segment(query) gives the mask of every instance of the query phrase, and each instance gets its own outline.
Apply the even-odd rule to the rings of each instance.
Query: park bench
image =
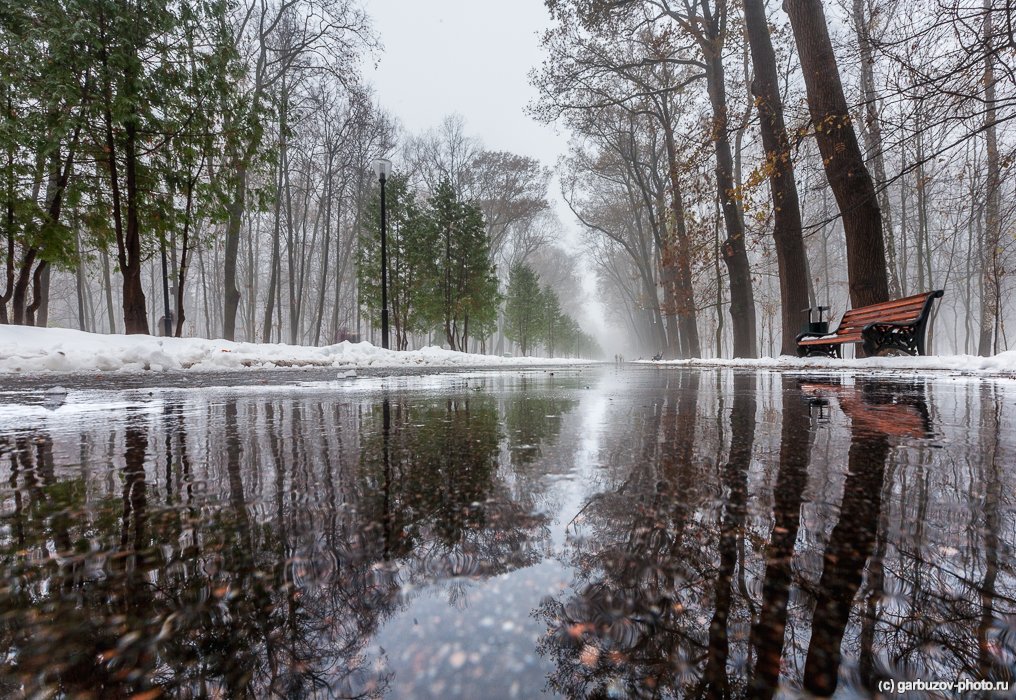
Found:
[[[798,355],[802,357],[819,355],[842,358],[842,346],[847,343],[861,343],[866,356],[911,355],[925,355],[925,332],[934,300],[943,296],[944,290],[937,290],[868,306],[852,309],[845,313],[834,331],[828,331],[827,324],[821,323],[821,311],[829,307],[819,307],[820,323],[809,323],[809,329],[797,335]]]

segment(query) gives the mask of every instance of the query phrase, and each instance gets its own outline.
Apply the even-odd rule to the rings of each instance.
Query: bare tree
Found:
[[[807,90],[809,111],[826,173],[841,214],[846,238],[850,300],[855,307],[886,301],[889,297],[885,250],[881,218],[873,182],[865,164],[853,127],[831,43],[821,0],[786,0],[784,6],[791,20]]]
[[[756,98],[762,141],[766,156],[765,169],[768,175],[773,205],[774,227],[773,234],[779,271],[782,329],[781,354],[796,354],[796,334],[801,312],[808,304],[808,264],[803,240],[801,215],[790,144],[784,120],[775,53],[770,38],[763,0],[744,0],[745,23],[755,74],[751,89]]]

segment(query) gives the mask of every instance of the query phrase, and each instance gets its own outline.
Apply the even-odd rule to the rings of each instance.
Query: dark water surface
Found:
[[[0,696],[138,697],[252,697],[531,698],[542,694],[572,697],[870,697],[887,681],[1012,681],[1016,664],[1015,495],[1016,381],[946,376],[799,376],[787,373],[606,368],[318,381],[296,386],[33,391],[23,386],[0,394]]]

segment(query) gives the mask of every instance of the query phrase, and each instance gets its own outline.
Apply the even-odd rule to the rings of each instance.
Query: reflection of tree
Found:
[[[747,492],[747,476],[752,457],[756,416],[756,378],[754,373],[735,373],[733,381],[734,397],[730,421],[731,435],[730,452],[722,473],[725,501],[719,535],[719,568],[715,578],[714,611],[709,630],[708,658],[696,696],[707,697],[729,697],[730,689],[727,668],[729,649],[728,627],[734,590],[734,574],[738,556],[737,543],[743,533]]]
[[[831,534],[823,559],[823,572],[818,588],[814,614],[811,624],[811,636],[804,673],[804,687],[817,696],[831,695],[836,688],[841,656],[841,645],[855,596],[860,586],[867,561],[873,550],[880,511],[884,472],[890,446],[888,435],[871,429],[865,413],[847,413],[852,419],[852,439],[849,450],[847,475],[838,521]]]
[[[752,628],[750,643],[755,652],[756,662],[749,686],[751,695],[760,699],[772,697],[779,681],[785,640],[792,573],[792,561],[800,523],[800,512],[807,479],[807,469],[810,451],[809,410],[794,379],[782,375],[782,419],[778,474],[773,491],[774,505],[773,523],[765,553],[765,573],[762,588],[762,603],[758,620]]]
[[[1005,576],[1005,567],[1002,554],[1006,545],[1001,536],[1004,524],[999,433],[1002,428],[1002,400],[991,387],[983,386],[981,390],[980,410],[984,439],[981,480],[985,487],[983,528],[984,536],[984,574],[980,589],[981,614],[977,627],[978,651],[977,678],[1009,681],[1011,687],[1015,675],[1012,663],[1006,664],[1004,659],[1007,654],[1010,662],[1016,660],[1016,639],[1012,633],[1001,633],[995,620],[995,608],[999,575]]]
[[[285,397],[168,403],[163,414],[138,413],[71,437],[24,432],[0,439],[0,642],[8,650],[0,667],[0,696],[39,692],[117,697],[158,689],[171,696],[366,696],[383,694],[388,678],[366,653],[375,634],[410,598],[406,582],[467,581],[528,565],[546,554],[547,530],[508,462],[511,429],[528,445],[554,440],[538,416],[562,414],[566,405],[511,406],[516,397],[465,391],[449,396],[391,395],[385,449],[384,404]],[[861,379],[836,385],[782,378],[782,426],[754,425],[757,405],[774,404],[750,375],[719,374],[717,385],[726,395],[717,425],[711,387],[694,373],[675,372],[612,417],[619,438],[604,444],[601,493],[590,498],[569,528],[566,556],[576,573],[572,591],[538,609],[548,628],[539,650],[556,664],[549,686],[571,697],[771,696],[779,681],[826,695],[843,681],[863,696],[880,677],[1008,678],[1015,664],[1016,582],[1011,544],[1014,525],[1010,394],[993,385],[926,392],[923,383]],[[804,398],[819,396],[829,403],[828,421],[810,423]],[[522,478],[536,488],[540,463],[533,462]],[[820,439],[829,442],[828,455],[810,450]]]
[[[542,517],[531,515],[528,507],[512,500],[506,486],[498,480],[500,433],[497,405],[492,397],[483,395],[451,398],[438,402],[396,402],[390,409],[388,440],[384,439],[385,430],[377,430],[378,417],[384,422],[384,405],[367,425],[360,467],[371,488],[364,495],[364,516],[378,525],[379,546],[391,560],[413,553],[415,575],[427,578],[451,576],[487,576],[535,563],[543,554],[532,546],[546,535]]]
[[[15,679],[11,687],[70,695],[120,697],[152,690],[176,696],[301,697],[322,693],[340,698],[383,695],[390,678],[365,653],[379,627],[405,604],[401,587],[407,579],[419,584],[457,576],[484,576],[531,564],[543,556],[546,534],[545,520],[511,497],[498,463],[501,440],[497,402],[471,393],[442,401],[394,399],[389,408],[387,442],[383,440],[384,405],[325,402],[315,399],[230,399],[216,404],[167,404],[159,418],[143,412],[101,434],[82,435],[81,480],[57,478],[51,439],[13,436],[0,444],[0,458],[12,474],[0,495],[9,519],[0,522],[0,564],[9,586],[0,591],[0,642],[8,642],[0,680]]]
[[[504,416],[507,442],[513,467],[518,470],[535,461],[541,454],[542,445],[555,439],[560,433],[564,415],[576,405],[576,401],[537,391],[527,391],[532,380],[522,378],[518,387],[520,393],[507,402],[504,409]]]
[[[986,441],[970,478],[980,500],[971,516],[978,539],[970,542],[960,533],[934,545],[924,539],[911,547],[903,526],[894,526],[890,513],[917,532],[934,526],[934,492],[955,473],[948,453],[928,447],[935,436],[923,384],[858,378],[853,384],[824,385],[783,377],[783,407],[770,514],[756,510],[767,502],[751,486],[765,483],[767,450],[751,447],[756,413],[753,382],[737,376],[721,385],[731,396],[729,418],[718,423],[730,436],[729,452],[712,471],[709,455],[721,453],[724,441],[688,408],[688,380],[643,398],[624,428],[626,436],[613,453],[621,463],[606,466],[614,481],[582,507],[570,545],[577,578],[568,597],[546,601],[535,613],[549,624],[538,649],[556,664],[548,685],[568,697],[773,697],[781,681],[821,696],[833,694],[842,677],[860,694],[873,693],[880,677],[1005,678],[1013,662],[1014,572],[1000,535],[1014,522],[1004,509],[997,439]],[[837,474],[839,454],[843,454],[843,494],[837,506],[826,507],[823,465]],[[1002,423],[996,403],[982,401],[980,420],[988,436],[998,435]],[[835,405],[824,423],[811,422],[807,402],[819,395]],[[830,454],[813,456],[813,432],[831,433]],[[948,561],[961,548],[976,562],[961,571]],[[919,486],[906,490],[909,477]]]
[[[548,681],[553,689],[570,697],[655,696],[686,692],[694,681],[694,670],[708,645],[706,624],[684,611],[708,596],[705,584],[712,568],[702,547],[709,536],[691,516],[707,490],[698,477],[702,468],[695,450],[699,384],[697,373],[683,373],[671,378],[662,398],[632,416],[632,444],[620,447],[615,454],[631,465],[621,482],[596,496],[582,511],[591,531],[575,542],[576,593],[566,601],[548,600],[536,612],[550,626],[538,649],[555,661],[556,669]]]
[[[152,568],[147,529],[148,509],[143,466],[148,437],[137,416],[128,418],[125,439],[122,499],[109,496],[98,503],[92,518],[83,520],[86,486],[78,480],[58,481],[55,475],[52,439],[46,435],[33,441],[19,436],[10,484],[14,492],[19,534],[14,541],[5,539],[0,550],[4,579],[15,584],[0,597],[1,617],[11,623],[5,634],[9,653],[3,670],[32,685],[39,682],[64,692],[115,696],[120,687],[142,689],[145,684],[118,677],[123,659],[144,657],[149,652],[139,645],[117,644],[131,624],[145,630],[149,593],[147,577]],[[86,538],[99,527],[107,534],[113,556],[97,561]],[[108,664],[97,664],[95,658],[118,648],[124,651]],[[20,487],[29,495],[27,518],[22,520]],[[106,616],[114,610],[117,620]]]

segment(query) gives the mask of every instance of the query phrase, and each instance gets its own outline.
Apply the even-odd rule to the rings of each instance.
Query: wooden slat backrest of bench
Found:
[[[857,334],[867,325],[875,322],[896,323],[914,323],[918,321],[930,296],[928,292],[904,298],[849,310],[844,315],[836,331],[836,335]]]

